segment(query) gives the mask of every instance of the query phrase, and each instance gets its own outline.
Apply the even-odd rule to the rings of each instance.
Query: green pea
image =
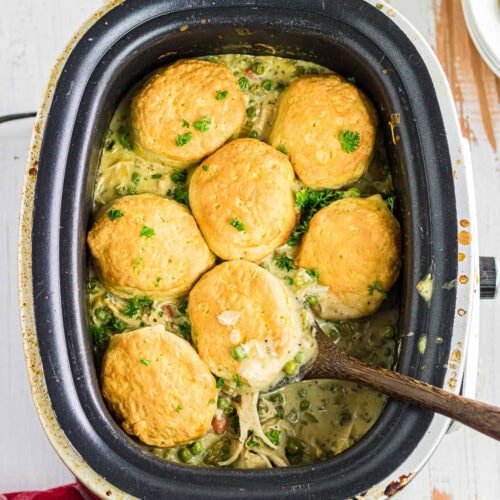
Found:
[[[294,359],[298,364],[302,364],[303,362],[304,354],[303,352],[299,352],[295,355]]]
[[[284,403],[284,397],[282,393],[281,392],[277,392],[277,393],[272,394],[269,398],[272,402],[279,405],[283,405]]]
[[[298,363],[293,360],[288,360],[285,364],[283,369],[287,375],[291,376],[295,375],[298,371],[299,368]]]
[[[269,91],[271,90],[273,86],[273,82],[270,80],[264,80],[261,85],[261,86],[264,90]]]
[[[298,392],[299,397],[302,397],[303,398],[307,396],[307,392],[306,389],[300,389]]]
[[[243,76],[244,77],[239,78],[238,83],[241,90],[245,90],[249,88],[249,80],[248,78]]]
[[[249,137],[252,138],[258,138],[258,132],[254,130],[253,130],[249,133]]]
[[[287,454],[292,455],[296,455],[300,453],[303,449],[303,445],[302,444],[297,438],[291,437],[290,437],[287,442],[286,448]]]
[[[227,398],[221,397],[218,400],[217,405],[219,409],[223,409],[227,408],[231,406],[231,405]]]
[[[256,117],[257,113],[257,112],[256,108],[252,106],[252,107],[247,108],[246,113],[246,114],[248,118],[252,118]]]
[[[309,400],[305,399],[301,400],[301,401],[299,406],[301,410],[306,410],[310,408],[311,404],[311,403]]]
[[[201,441],[198,441],[198,440],[191,444],[189,448],[192,455],[196,455],[200,454],[203,450],[203,446],[201,442]]]
[[[193,454],[192,453],[188,447],[184,447],[180,449],[178,453],[179,458],[182,462],[187,463],[193,458]]]
[[[333,341],[334,341],[338,340],[340,336],[338,328],[334,326],[332,326],[329,332],[329,335]]]
[[[264,73],[265,69],[264,65],[262,63],[258,62],[257,62],[252,66],[252,70],[255,74],[260,75],[261,75]]]
[[[139,183],[141,179],[141,175],[137,172],[133,172],[132,177],[131,175],[131,180],[134,184],[138,184]]]

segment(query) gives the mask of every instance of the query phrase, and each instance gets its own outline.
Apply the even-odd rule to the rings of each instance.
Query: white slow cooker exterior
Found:
[[[461,257],[458,262],[456,311],[454,321],[451,357],[447,364],[444,389],[459,394],[466,364],[471,377],[464,382],[464,394],[470,397],[474,397],[477,360],[477,336],[479,329],[478,311],[479,293],[479,261],[477,241],[477,227],[471,162],[468,144],[462,137],[451,91],[443,71],[434,53],[423,37],[412,24],[388,4],[373,0],[363,0],[384,12],[411,40],[425,62],[434,83],[448,137],[449,153],[455,167],[453,177],[455,186],[458,228],[457,241]],[[81,26],[53,68],[48,86],[42,101],[35,126],[28,161],[22,203],[19,242],[19,289],[21,309],[21,318],[25,355],[32,392],[38,414],[48,438],[64,463],[83,484],[93,492],[103,498],[132,498],[99,476],[80,456],[59,426],[51,406],[45,383],[36,334],[31,276],[31,239],[32,217],[36,176],[30,174],[37,163],[47,115],[52,100],[53,90],[68,56],[78,41],[95,21],[122,1],[115,0],[108,3]],[[386,491],[396,492],[411,480],[431,456],[450,425],[450,419],[436,414],[425,435],[409,457],[389,476],[373,487],[364,495],[363,499],[377,499],[388,498]],[[475,340],[476,345],[469,345],[471,336]],[[473,356],[464,356],[469,351]]]

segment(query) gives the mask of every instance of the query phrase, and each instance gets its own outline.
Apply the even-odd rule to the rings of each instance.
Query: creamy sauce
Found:
[[[354,382],[315,380],[290,384],[277,391],[259,396],[258,402],[236,392],[229,384],[220,388],[217,416],[229,422],[227,431],[219,435],[212,431],[193,444],[165,449],[146,447],[156,455],[171,461],[182,461],[194,465],[220,465],[235,455],[235,466],[247,468],[281,466],[310,463],[327,458],[343,451],[356,442],[370,429],[383,410],[387,398]],[[117,108],[107,133],[99,167],[94,196],[95,214],[115,198],[129,194],[154,193],[186,203],[189,176],[159,162],[148,161],[134,153],[127,130],[130,93]],[[208,58],[230,66],[240,83],[247,104],[247,119],[237,137],[251,137],[266,141],[273,122],[280,93],[294,80],[305,74],[329,74],[330,70],[312,63],[268,56],[226,55]],[[190,341],[190,325],[186,310],[186,298],[170,302],[158,303],[141,296],[129,302],[114,296],[103,287],[91,271],[89,283],[90,321],[98,363],[111,335],[149,325],[164,324],[167,329]],[[391,295],[379,312],[365,319],[338,321],[319,321],[322,327],[348,354],[389,369],[394,363],[396,351],[397,300]],[[284,282],[299,304],[307,302],[312,306],[327,289],[321,286],[303,269],[284,270],[276,265],[276,258],[284,254],[293,259],[299,247],[284,245],[267,258],[261,265]],[[394,191],[380,133],[368,172],[352,187],[363,196],[376,193],[388,196]],[[301,349],[310,352],[314,347],[310,339],[310,313],[304,310],[301,317],[301,327],[306,333]],[[234,321],[234,314],[227,313],[220,321]],[[234,338],[238,341],[236,328]],[[304,361],[297,358],[298,365]]]

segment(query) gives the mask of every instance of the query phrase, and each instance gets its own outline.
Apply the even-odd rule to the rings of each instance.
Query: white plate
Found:
[[[462,6],[467,26],[471,37],[477,49],[481,56],[495,74],[500,77],[500,0],[462,0]]]

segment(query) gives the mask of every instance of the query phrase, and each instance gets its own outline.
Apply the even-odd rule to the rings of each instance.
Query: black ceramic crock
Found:
[[[397,197],[397,215],[403,227],[404,261],[401,281],[400,352],[397,367],[400,372],[440,387],[444,385],[455,317],[456,289],[435,289],[430,306],[416,293],[416,283],[431,270],[435,283],[447,283],[457,276],[457,218],[450,149],[435,86],[424,61],[409,38],[386,13],[369,0],[264,0],[257,3],[244,0],[192,1],[166,0],[125,0],[95,19],[77,42],[66,59],[53,88],[36,165],[31,234],[32,288],[36,334],[46,388],[57,423],[73,448],[94,471],[121,490],[141,498],[346,498],[362,493],[387,478],[408,458],[427,432],[434,414],[400,402],[390,401],[379,421],[362,440],[340,455],[314,465],[267,470],[195,468],[165,462],[144,451],[115,424],[101,397],[88,327],[85,285],[87,273],[86,233],[90,220],[93,186],[106,128],[120,99],[144,75],[179,58],[228,53],[268,54],[315,61],[345,76],[352,76],[376,105],[384,130]],[[393,139],[389,125],[392,113],[401,115]],[[418,349],[418,337],[424,331],[428,337],[425,353]],[[431,341],[438,335],[444,343]]]

